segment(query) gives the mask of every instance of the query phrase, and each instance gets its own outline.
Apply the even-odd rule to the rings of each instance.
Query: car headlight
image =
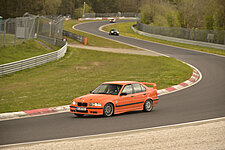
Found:
[[[73,101],[72,100],[72,104],[75,105],[77,104],[77,102]]]
[[[113,33],[113,31],[110,32]]]
[[[89,103],[90,106],[101,106],[101,103]]]

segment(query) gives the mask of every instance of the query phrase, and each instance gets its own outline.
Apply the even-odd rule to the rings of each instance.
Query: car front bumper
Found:
[[[83,114],[98,115],[103,115],[103,108],[101,107],[82,107],[71,105],[70,106],[70,112],[72,113],[79,114]],[[78,108],[84,108],[87,110],[78,110]]]

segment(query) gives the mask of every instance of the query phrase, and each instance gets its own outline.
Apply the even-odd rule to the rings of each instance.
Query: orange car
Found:
[[[76,116],[81,117],[86,114],[95,115],[103,115],[108,117],[113,115],[114,114],[125,113],[123,112],[142,110],[148,112],[152,110],[154,106],[156,106],[159,100],[157,94],[156,84],[154,83],[141,82],[129,81],[115,81],[111,82],[105,82],[99,86],[93,91],[89,94],[76,98],[73,100],[71,105],[70,106],[70,112],[75,114]],[[150,85],[154,87],[148,87],[145,85]]]

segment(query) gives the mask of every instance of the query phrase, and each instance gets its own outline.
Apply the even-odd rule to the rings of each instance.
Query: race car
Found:
[[[112,29],[109,31],[109,35],[115,35],[119,36],[119,31],[116,29]]]
[[[150,112],[157,104],[159,100],[157,93],[156,84],[154,83],[143,82],[129,81],[113,81],[111,82],[104,82],[89,94],[76,98],[72,100],[72,104],[70,106],[70,112],[77,116],[77,117],[81,117],[87,114],[90,115],[102,115],[108,117],[113,116],[111,115],[123,113],[130,111],[137,111],[141,110],[146,112]],[[153,87],[146,86],[148,85]]]
[[[110,18],[110,23],[115,23],[116,21],[116,19],[112,18],[111,20]]]

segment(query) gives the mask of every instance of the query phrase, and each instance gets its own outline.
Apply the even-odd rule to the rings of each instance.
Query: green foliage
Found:
[[[214,20],[213,16],[206,16],[205,20],[206,22],[206,29],[211,30],[213,30],[214,24]]]
[[[149,24],[155,26],[168,26],[172,27],[175,26],[179,26],[179,21],[177,15],[178,13],[176,9],[173,5],[166,1],[165,2],[161,2],[157,0],[149,0],[145,3],[144,3],[140,9],[141,11],[141,22],[147,24]]]
[[[74,18],[77,18],[75,19],[82,17],[83,13],[83,9],[84,9],[83,5],[80,7],[75,9],[74,12]],[[94,13],[94,11],[93,11],[91,6],[87,4],[85,4],[85,13]]]
[[[141,12],[141,20],[140,21],[145,24],[149,24],[153,23],[154,11],[152,7],[151,9],[151,5],[145,5],[140,8]]]
[[[167,0],[162,1],[154,0],[146,0],[143,4],[140,9],[141,13],[141,22],[147,24],[149,24],[155,26],[166,26],[173,27],[196,28],[201,29],[220,30],[224,30],[225,28],[225,4],[224,0],[175,0],[171,1]]]
[[[61,0],[53,0],[55,1],[51,0],[46,0],[44,4],[44,10],[43,8],[44,13],[42,14],[47,15],[56,15],[58,10],[58,9],[55,8],[59,8],[60,4],[61,4]]]
[[[67,14],[73,15],[74,9],[74,4],[73,0],[65,0],[61,1],[61,3],[58,9],[59,14],[64,15],[69,15]]]
[[[37,15],[71,15],[73,19],[73,17],[75,17],[80,16],[81,9],[83,6],[84,0],[0,0],[0,15],[4,18],[12,18],[22,16],[26,12]],[[107,13],[128,12],[138,12],[138,10],[143,0],[85,0],[85,1],[87,5],[87,9],[94,10],[92,11],[87,11],[85,12]],[[75,11],[75,16],[73,16],[73,15]]]

